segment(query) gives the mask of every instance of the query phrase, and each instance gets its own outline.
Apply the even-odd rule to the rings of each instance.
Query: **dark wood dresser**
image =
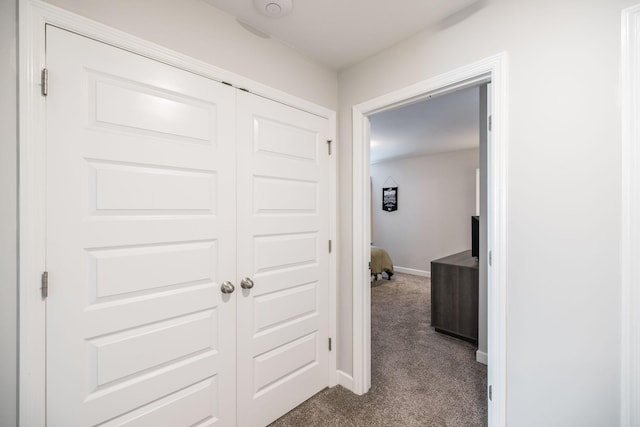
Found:
[[[431,324],[436,331],[448,334],[476,344],[478,339],[478,302],[479,272],[478,264],[470,250],[448,256],[431,262]]]

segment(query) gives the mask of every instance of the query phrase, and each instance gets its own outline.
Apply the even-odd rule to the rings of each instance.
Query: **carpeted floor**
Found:
[[[333,426],[337,427],[376,426],[422,426],[475,427],[487,425],[486,386],[487,367],[475,361],[475,347],[469,343],[435,332],[430,325],[430,279],[400,273],[396,273],[391,280],[377,280],[372,285],[372,388],[366,395],[358,396],[339,386],[324,390],[273,423],[272,427],[297,426]]]

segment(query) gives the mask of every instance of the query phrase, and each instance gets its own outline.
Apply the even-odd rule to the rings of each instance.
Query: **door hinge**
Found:
[[[488,389],[489,395],[489,400],[492,400],[492,387],[493,386],[489,385],[489,391]]]
[[[492,264],[492,251],[490,251],[488,252],[488,256],[489,266],[493,265]]]
[[[492,129],[492,117],[490,114],[488,117],[488,130],[491,131]]]
[[[332,251],[332,242],[330,239],[328,242],[328,250],[330,254]]]
[[[44,300],[48,297],[48,290],[49,286],[48,279],[48,272],[44,271],[41,276],[41,295]]]
[[[44,68],[41,71],[41,94],[46,97],[48,94],[48,69]]]
[[[328,347],[329,351],[332,351],[332,339],[330,336],[328,339]]]
[[[327,140],[328,151],[328,155],[331,155],[331,146],[332,140]]]

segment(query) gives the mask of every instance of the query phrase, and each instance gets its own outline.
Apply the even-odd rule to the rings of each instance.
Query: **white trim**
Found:
[[[338,223],[337,225],[338,210],[337,197],[338,193],[337,172],[337,149],[335,148],[337,131],[336,118],[336,112],[330,111],[328,115],[329,123],[329,137],[333,142],[334,147],[329,162],[329,189],[330,187],[329,195],[330,199],[329,208],[330,214],[329,237],[333,243],[331,252],[329,255],[329,335],[332,338],[334,343],[338,343],[337,306],[337,277],[338,273],[337,269],[338,257],[339,252],[337,243]],[[338,351],[334,349],[329,356],[329,373],[328,386],[333,387],[338,384],[337,355]]]
[[[338,384],[343,387],[350,391],[353,391],[353,377],[350,375],[340,370],[337,371],[338,380]]]
[[[476,353],[476,361],[485,365],[488,365],[488,354],[479,350],[477,350]]]
[[[370,330],[371,326],[370,279],[370,271],[368,264],[370,257],[370,235],[371,231],[370,222],[370,166],[368,161],[370,157],[369,136],[369,122],[361,111],[353,106],[353,172],[352,214],[353,218],[353,254],[352,258],[353,266],[352,294],[353,302],[352,308],[353,324],[353,391],[358,394],[363,395],[370,389],[371,379],[371,351]]]
[[[507,99],[506,54],[502,53],[368,101],[353,107],[353,263],[353,366],[354,392],[364,394],[370,387],[371,376],[370,361],[370,289],[368,272],[365,261],[369,252],[370,219],[369,214],[369,164],[368,115],[417,100],[490,81],[492,82],[492,107],[493,127],[488,152],[488,247],[492,254],[492,264],[488,269],[488,384],[492,386],[492,398],[489,402],[489,427],[501,427],[506,425],[506,299],[507,167]]]
[[[19,149],[19,297],[19,369],[18,422],[20,426],[44,426],[46,422],[45,415],[45,370],[46,366],[45,327],[45,303],[42,302],[38,288],[40,283],[39,276],[45,268],[45,222],[43,216],[45,209],[45,200],[42,196],[45,183],[45,152],[42,148],[44,136],[42,123],[44,118],[44,101],[40,95],[39,72],[45,65],[43,18],[33,10],[30,3],[21,1],[19,5]]]
[[[398,266],[394,266],[394,271],[396,272],[414,275],[422,277],[426,277],[429,278],[431,277],[431,273],[430,271],[415,269],[402,267]]]
[[[40,297],[40,274],[45,268],[45,195],[44,122],[45,116],[44,99],[40,94],[40,70],[45,67],[45,24],[53,25],[217,81],[228,81],[253,93],[328,119],[331,139],[336,140],[336,112],[326,108],[219,68],[69,12],[39,0],[19,1],[19,102],[20,159],[19,168],[19,349],[19,426],[42,426],[46,425],[45,400],[45,354],[45,305]],[[330,256],[329,335],[337,338],[337,255],[335,249]],[[337,237],[337,191],[331,191],[330,237],[335,241]],[[338,384],[337,352],[333,350],[329,356],[329,371],[328,386]],[[330,161],[330,185],[336,189],[337,156],[333,155]]]
[[[640,305],[640,227],[637,221],[640,216],[640,146],[640,123],[638,119],[640,111],[640,4],[622,11],[622,64],[621,68],[622,130],[622,174],[621,178],[622,194],[621,259],[621,404],[620,409],[622,427],[640,426],[640,315],[637,310]]]

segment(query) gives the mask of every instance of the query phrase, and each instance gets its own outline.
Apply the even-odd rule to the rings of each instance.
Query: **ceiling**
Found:
[[[429,29],[436,31],[452,26],[481,9],[488,0],[356,0],[293,0],[293,9],[289,15],[277,18],[263,16],[254,6],[254,0],[202,0],[213,6],[236,17],[241,25],[255,34],[274,38],[303,54],[338,71],[354,64],[423,30]],[[372,130],[371,160],[376,163],[385,160],[457,150],[478,146],[478,89],[471,88],[371,116]]]
[[[293,11],[287,16],[275,19],[261,15],[253,5],[253,0],[202,0],[234,16],[240,21],[286,44],[300,52],[334,69],[339,70],[354,64],[427,28],[439,28],[452,25],[477,9],[486,0],[293,0]]]
[[[473,87],[464,89],[370,116],[371,128],[371,163],[377,163],[388,160],[474,148],[479,146],[479,87]]]

